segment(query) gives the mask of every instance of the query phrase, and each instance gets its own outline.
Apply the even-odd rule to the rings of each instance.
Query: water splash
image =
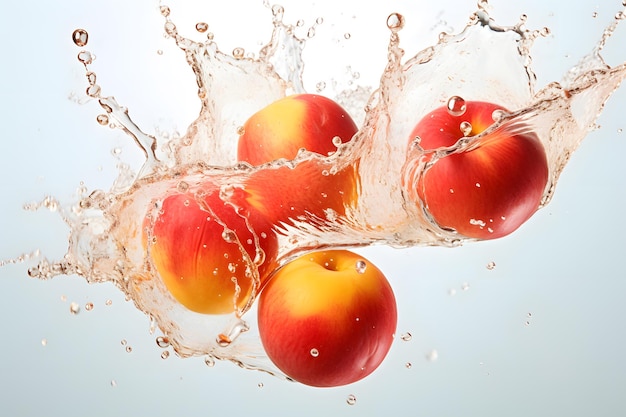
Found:
[[[281,6],[270,6],[273,28],[270,41],[259,51],[258,58],[248,58],[242,48],[230,54],[222,52],[208,32],[206,42],[196,42],[179,35],[168,6],[161,6],[165,33],[178,45],[196,76],[201,112],[184,135],[160,144],[156,137],[142,131],[132,120],[128,111],[111,96],[104,96],[95,73],[89,69],[96,55],[82,49],[77,58],[85,68],[88,85],[86,95],[97,100],[105,113],[97,117],[101,125],[114,121],[143,151],[147,159],[138,174],[125,167],[109,191],[84,192],[78,203],[69,208],[50,198],[26,208],[32,210],[43,208],[59,212],[71,230],[67,254],[60,261],[41,260],[28,274],[41,279],[76,273],[91,282],[113,282],[158,325],[179,356],[203,355],[210,367],[216,359],[228,359],[244,367],[276,372],[265,357],[245,310],[232,315],[210,316],[189,312],[172,298],[154,271],[142,240],[146,219],[157,218],[160,203],[167,194],[186,193],[194,203],[209,179],[222,193],[223,199],[237,206],[238,191],[272,173],[282,173],[310,162],[321,176],[333,175],[348,166],[358,166],[360,188],[357,204],[347,207],[345,215],[328,210],[325,217],[303,216],[275,226],[280,236],[280,259],[284,261],[300,252],[320,247],[365,245],[378,242],[400,247],[416,245],[459,245],[465,240],[451,230],[441,230],[421,209],[405,203],[413,191],[411,187],[431,162],[446,155],[440,151],[426,153],[417,142],[407,150],[408,136],[416,121],[434,108],[447,103],[451,112],[462,112],[463,100],[482,100],[500,103],[512,112],[497,114],[494,125],[477,137],[468,137],[446,152],[460,152],[471,147],[476,138],[495,131],[514,132],[534,131],[547,149],[551,177],[541,204],[549,203],[560,174],[571,155],[593,126],[607,99],[626,76],[625,64],[610,68],[600,54],[625,12],[618,12],[594,49],[566,74],[561,82],[554,82],[537,91],[530,51],[535,40],[550,33],[547,29],[527,30],[525,16],[512,26],[499,26],[488,14],[486,1],[481,2],[463,32],[442,35],[438,43],[405,60],[401,42],[402,28],[411,23],[395,12],[386,19],[390,32],[386,66],[377,90],[367,97],[352,90],[338,95],[351,102],[350,108],[365,108],[366,118],[352,142],[341,144],[333,155],[326,157],[303,152],[293,161],[277,161],[255,168],[235,163],[238,130],[248,116],[269,103],[288,94],[304,92],[302,51],[306,42],[295,35],[294,26],[285,23]],[[88,33],[79,29],[71,37],[80,48],[87,46]],[[209,25],[201,21],[195,26],[199,33],[207,33]]]

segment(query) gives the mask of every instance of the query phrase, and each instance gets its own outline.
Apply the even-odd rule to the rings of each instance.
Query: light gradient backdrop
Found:
[[[624,319],[626,286],[625,260],[626,150],[625,116],[626,88],[621,88],[608,103],[598,123],[602,127],[590,134],[563,173],[554,200],[516,233],[504,239],[452,249],[424,248],[397,250],[379,246],[361,251],[386,273],[395,289],[399,306],[398,335],[411,332],[411,341],[396,340],[385,363],[369,378],[349,386],[332,389],[314,389],[220,362],[211,369],[200,359],[161,358],[147,319],[110,284],[88,286],[81,277],[59,277],[46,283],[28,278],[25,264],[0,267],[0,311],[3,339],[0,343],[0,406],[2,415],[125,416],[241,416],[399,415],[422,416],[624,416],[626,379]],[[101,108],[93,101],[83,104],[86,81],[70,36],[74,28],[85,27],[91,36],[88,48],[98,56],[93,66],[105,95],[114,95],[144,130],[177,128],[182,133],[198,113],[194,79],[180,51],[163,36],[163,23],[155,1],[39,1],[3,3],[4,20],[0,28],[3,56],[0,71],[2,130],[0,161],[0,260],[37,249],[54,259],[64,255],[68,230],[56,213],[22,211],[22,205],[52,195],[68,203],[82,180],[90,188],[109,188],[117,170],[111,148],[122,148],[122,160],[138,166],[142,154],[121,132],[99,126],[94,120]],[[346,65],[361,73],[360,83],[375,85],[386,61],[386,16],[394,10],[405,15],[407,23],[401,34],[407,57],[435,42],[440,31],[461,29],[476,6],[472,0],[360,2],[320,0],[313,2],[284,1],[287,23],[303,19],[307,29],[320,16],[325,18],[306,50],[308,85],[344,76]],[[512,24],[526,12],[529,28],[551,27],[552,35],[536,42],[533,55],[539,87],[558,78],[594,46],[612,17],[621,7],[621,0],[584,1],[530,0],[523,2],[492,0],[493,15],[501,24]],[[171,1],[172,17],[183,34],[201,39],[194,29],[195,22],[206,21],[226,52],[239,45],[255,51],[269,37],[272,17],[261,1]],[[606,53],[610,65],[625,61],[626,26],[619,28]],[[69,315],[71,301],[82,306],[79,315]],[[345,403],[349,394],[357,396],[355,406]],[[426,358],[434,349],[439,357],[433,362]],[[124,338],[133,351],[128,354],[121,342]],[[95,304],[92,312],[84,309],[87,302]],[[497,263],[493,271],[485,267],[490,261]]]

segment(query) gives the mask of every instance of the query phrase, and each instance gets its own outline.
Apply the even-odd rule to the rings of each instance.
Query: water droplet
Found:
[[[461,116],[465,113],[467,108],[465,100],[459,96],[453,96],[448,99],[447,106],[448,113],[453,116],[457,117]]]
[[[129,346],[126,346],[125,350],[127,353],[131,353],[132,352],[132,348],[129,344]]]
[[[488,270],[492,270],[495,269],[496,265],[494,261],[490,261],[486,266],[486,267]]]
[[[525,324],[527,326],[531,325],[530,324],[530,321],[526,321]]]
[[[126,339],[122,339],[120,342],[122,346],[125,346],[127,344],[127,340]]]
[[[462,133],[465,137],[470,136],[472,132],[472,125],[468,122],[466,121],[462,121],[459,127]]]
[[[161,353],[161,357],[162,359],[166,359],[170,356],[170,352],[166,350]]]
[[[170,346],[170,342],[168,337],[166,336],[160,336],[156,338],[156,344],[161,348],[166,348]]]
[[[155,52],[159,55],[163,55],[163,50],[159,49]]]
[[[346,401],[348,405],[355,405],[357,400],[355,395],[351,394],[347,397]]]
[[[318,17],[316,20],[316,24],[319,25],[323,24],[324,22],[324,18],[322,17]]]
[[[200,33],[205,33],[208,29],[209,25],[207,23],[203,22],[197,22],[195,26],[196,30]]]
[[[243,126],[239,126],[237,129],[237,135],[241,136],[245,134],[245,127]]]
[[[82,64],[87,65],[91,64],[95,58],[93,54],[88,51],[81,51],[77,56],[78,59]]]
[[[115,387],[117,386],[117,382],[115,380],[111,380],[110,385],[112,386],[110,387]]]
[[[315,35],[315,27],[310,27],[307,32],[307,37],[309,38],[313,38]]]
[[[72,34],[72,39],[76,46],[83,47],[87,45],[88,41],[88,33],[86,30],[82,29],[76,29]]]
[[[79,313],[80,311],[80,306],[78,303],[74,302],[73,301],[70,305],[70,313],[73,315],[75,315]]]
[[[245,52],[244,48],[238,47],[237,47],[233,49],[232,54],[234,58],[239,60],[240,59],[244,58],[245,54]]]
[[[527,315],[528,318],[529,316],[529,318],[533,315],[529,312]]]
[[[592,15],[593,18],[595,18],[599,15],[598,14],[597,12],[593,12]]]
[[[408,369],[412,368],[412,364],[411,362],[407,362],[405,365],[406,368]]]
[[[204,360],[205,364],[209,367],[214,367],[215,365],[215,359],[211,356],[206,356]]]
[[[222,239],[228,243],[233,243],[237,241],[237,236],[235,232],[231,230],[224,230],[222,233]],[[230,265],[232,264],[229,264],[229,268],[230,270]]]
[[[94,306],[95,305],[91,302],[89,302],[85,304],[85,310],[88,311],[89,311],[93,310]]]
[[[397,32],[403,28],[405,23],[405,21],[404,16],[398,13],[393,13],[388,16],[387,21],[387,26],[393,33]]]
[[[349,33],[345,33],[344,35],[344,39],[348,40],[349,39],[351,38],[351,34]]]
[[[342,140],[341,137],[337,136],[335,136],[334,138],[333,136],[332,143],[337,147],[338,147],[342,144]]]
[[[465,291],[469,290],[470,285],[468,285],[470,284],[466,282],[462,284],[461,289],[461,290]]]
[[[277,4],[276,4],[272,6],[271,10],[274,17],[278,20],[282,20],[282,19],[284,12],[284,8],[281,6]]]
[[[60,299],[62,302],[66,302],[67,300],[67,296],[65,295],[61,295]]]
[[[448,291],[448,295],[453,296],[457,295],[456,294],[456,289],[452,288],[451,287]]]
[[[47,346],[48,341],[46,340],[48,339],[45,338],[41,339],[41,344],[43,347]]]
[[[105,305],[107,306],[111,306],[112,304],[112,300],[108,299],[107,301],[106,299]]]
[[[360,261],[357,261],[355,266],[356,268],[357,273],[362,274],[366,272],[367,267],[367,263],[363,260],[358,260]]]
[[[438,358],[438,354],[437,350],[434,349],[432,350],[426,354],[426,359],[431,362],[433,362],[437,360]]]
[[[104,114],[101,114],[96,117],[96,121],[101,125],[104,126],[108,125],[109,121],[109,119],[108,115]]]
[[[319,92],[323,91],[326,87],[326,83],[323,81],[321,81],[316,84],[316,91]]]
[[[410,332],[406,332],[401,335],[401,340],[406,341],[410,341],[412,338],[412,334]]]
[[[167,17],[170,15],[170,8],[167,6],[161,6],[160,8],[160,12],[162,16]]]
[[[316,348],[312,348],[310,351],[310,355],[313,357],[317,357],[319,356],[319,352]]]
[[[263,388],[264,386],[265,385],[261,382],[260,382],[257,384],[258,388]]]

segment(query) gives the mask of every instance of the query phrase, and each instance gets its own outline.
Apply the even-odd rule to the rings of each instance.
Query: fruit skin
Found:
[[[504,129],[498,129],[479,139],[466,151],[450,154],[438,160],[425,172],[418,182],[417,191],[427,210],[440,227],[454,229],[463,236],[480,239],[495,239],[509,234],[530,218],[538,208],[548,179],[548,165],[544,147],[535,133],[528,131],[521,133],[509,133]],[[470,122],[472,129],[468,136],[475,136],[494,124],[492,113],[496,110],[507,110],[502,107],[488,102],[468,101],[464,115],[453,116],[444,105],[425,116],[416,126],[410,135],[410,143],[417,136],[421,139],[420,144],[423,149],[428,150],[454,145],[463,135],[460,126],[462,122]]]
[[[337,147],[333,142],[334,136],[339,136],[342,143],[350,141],[358,129],[351,117],[339,104],[323,96],[311,94],[299,94],[286,97],[272,103],[251,116],[243,125],[244,133],[240,135],[238,146],[238,158],[240,162],[246,162],[255,166],[281,158],[290,160],[294,159],[301,148],[326,156],[336,151]]]
[[[244,251],[251,261],[256,257],[255,235],[248,229],[245,219],[238,214],[232,206],[224,203],[219,197],[219,192],[215,191],[203,198],[203,204],[210,208],[212,213],[200,206],[192,193],[170,195],[163,200],[161,213],[154,222],[150,236],[149,255],[152,262],[167,289],[177,301],[190,310],[206,314],[227,314],[244,308],[248,303],[252,294],[253,284]],[[257,268],[262,281],[276,267],[275,260],[278,246],[276,234],[270,230],[270,225],[257,215],[250,215],[248,220],[258,238],[259,246],[264,251],[265,261]],[[224,234],[226,225],[235,235]],[[235,302],[237,284],[241,290]]]
[[[391,286],[379,269],[359,255],[345,250],[333,250],[309,253],[289,262],[275,273],[259,297],[258,312],[258,323],[261,340],[270,359],[284,373],[295,380],[307,385],[321,387],[332,387],[348,384],[364,378],[376,369],[389,351],[397,325],[397,311],[395,298]],[[359,272],[359,267],[366,267]]]
[[[239,137],[238,160],[256,166],[282,158],[292,160],[301,148],[325,156],[338,150],[332,139],[338,135],[344,143],[352,139],[358,128],[348,113],[335,102],[325,97],[311,94],[300,94],[281,99],[269,105],[253,115],[244,125],[244,133]],[[345,214],[346,207],[356,203],[359,184],[356,167],[351,165],[332,173],[328,163],[323,167],[319,160],[313,159],[301,162],[295,167],[286,165],[267,168],[253,173],[246,185],[247,202],[260,212],[277,223],[283,222],[290,223],[294,219],[304,216],[310,221],[314,217],[326,220],[329,209],[339,215]]]

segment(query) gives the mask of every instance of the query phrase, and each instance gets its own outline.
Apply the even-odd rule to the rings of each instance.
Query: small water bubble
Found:
[[[121,345],[123,346],[127,345],[127,341],[126,339],[122,339],[120,342]]]
[[[170,346],[170,342],[168,337],[166,336],[160,336],[155,339],[156,341],[157,346],[158,346],[161,348],[166,348]]]
[[[206,36],[208,40],[213,40],[215,36],[213,32],[207,32]]]
[[[527,317],[529,318],[533,315],[530,313],[531,312],[527,313]]]
[[[108,125],[109,121],[109,119],[108,115],[104,114],[101,114],[96,117],[96,119],[97,123],[103,126],[104,126]]]
[[[107,306],[111,306],[112,304],[112,300],[108,299],[107,301],[106,299],[105,305]]]
[[[86,90],[86,94],[90,97],[94,98],[98,98],[100,96],[101,88],[99,85],[95,84],[94,85],[90,85]]]
[[[88,41],[88,33],[86,30],[82,29],[77,29],[73,31],[72,35],[72,39],[76,46],[83,47],[87,45]]]
[[[80,306],[79,304],[75,302],[71,302],[70,305],[70,313],[73,315],[75,315],[79,313],[80,311]]]
[[[164,5],[160,7],[160,12],[162,16],[167,17],[170,15],[170,9],[169,7]]]
[[[323,24],[324,22],[324,18],[322,17],[318,17],[316,20],[316,24],[319,25]]]
[[[123,150],[119,147],[114,147],[116,148],[111,149],[111,153],[113,156],[117,156],[121,155],[122,151]]]
[[[356,268],[357,273],[362,274],[366,272],[367,267],[367,263],[363,260],[358,260],[360,261],[357,261],[355,266]]]
[[[337,147],[338,147],[342,144],[342,140],[341,137],[337,136],[335,136],[334,138],[333,136],[332,143]]]
[[[620,134],[624,131],[623,130],[622,128],[618,128],[617,131],[618,134]]]
[[[462,284],[461,289],[461,290],[465,291],[469,290],[470,286],[469,283],[466,282]]]
[[[323,81],[321,81],[316,84],[316,91],[319,92],[323,91],[326,87],[326,83]]]
[[[95,58],[93,54],[91,52],[82,50],[77,56],[78,59],[82,64],[87,65],[91,64]]]
[[[260,382],[257,384],[258,388],[263,388],[264,386],[265,385],[261,382]]]
[[[447,109],[449,114],[456,117],[461,116],[466,112],[467,107],[466,102],[462,97],[458,96],[453,96],[448,99],[447,104]]]
[[[397,32],[403,28],[405,23],[405,21],[404,16],[398,13],[393,13],[388,16],[387,21],[387,26],[393,33]]]
[[[209,367],[214,367],[215,365],[215,359],[211,356],[206,356],[204,360],[205,364]]]
[[[297,27],[302,27],[304,24],[305,23],[304,20],[301,19],[297,21],[296,24]]]
[[[93,310],[94,306],[95,305],[91,302],[89,302],[85,304],[85,310],[88,311],[89,311]]]
[[[198,22],[197,24],[196,22],[195,29],[200,33],[205,33],[208,29],[209,25],[205,22]]]
[[[490,261],[486,266],[486,267],[488,270],[492,270],[495,269],[496,265],[494,261]]]
[[[349,39],[351,38],[351,34],[349,33],[345,33],[344,35],[344,39],[348,40]]]
[[[404,341],[410,341],[412,338],[412,334],[410,332],[406,332],[401,335],[401,340]]]
[[[434,349],[433,349],[425,355],[427,360],[431,362],[433,362],[437,360],[438,358],[438,351]]]
[[[48,339],[45,338],[41,339],[41,344],[43,347],[47,346],[48,341],[46,340]]]
[[[525,321],[525,325],[528,326],[530,325],[530,321]]]
[[[468,122],[466,121],[462,121],[459,127],[462,133],[465,137],[470,136],[472,132],[472,125]]]
[[[310,27],[307,32],[307,37],[309,38],[313,38],[315,35],[315,31],[316,33],[315,27]]]
[[[184,181],[180,181],[177,185],[177,190],[182,193],[186,193],[189,188],[189,184],[188,183]]]
[[[129,344],[128,346],[126,346],[125,350],[127,353],[131,353],[132,352],[132,348]]]
[[[319,352],[318,349],[314,348],[313,347],[310,351],[310,355],[313,357],[317,357],[319,356]]]
[[[237,47],[233,49],[232,54],[235,59],[243,59],[245,55],[245,51],[244,48],[238,47]]]
[[[115,387],[117,386],[117,382],[115,380],[111,380],[110,383],[111,387]]]
[[[163,50],[161,49],[159,49],[155,52],[159,55],[163,55]]]
[[[626,13],[622,12],[624,11],[620,11],[616,13],[615,18],[617,20],[622,20],[626,19]]]
[[[167,351],[165,351],[161,353],[161,357],[162,359],[166,359],[170,356],[170,352],[166,350]]]
[[[222,232],[222,236],[223,240],[229,243],[233,243],[237,241],[237,236],[235,232],[231,230],[225,230]],[[230,265],[232,264],[229,264],[229,268],[230,270]]]
[[[351,394],[347,397],[346,401],[348,405],[355,405],[357,400],[355,395]]]
[[[451,288],[448,291],[448,295],[453,296],[455,296],[457,291],[455,290],[457,289]]]
[[[598,13],[597,12],[593,12],[592,14],[592,18],[596,18],[598,15]]]

